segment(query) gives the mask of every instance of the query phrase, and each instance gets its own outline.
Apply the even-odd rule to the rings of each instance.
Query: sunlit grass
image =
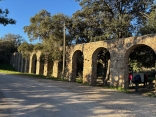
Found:
[[[22,74],[20,72],[8,70],[1,70],[0,68],[0,73],[11,74]]]
[[[6,74],[19,75],[31,77],[38,78],[48,79],[60,81],[67,81],[66,79],[51,77],[52,76],[47,76],[34,74],[24,73],[16,71],[15,68],[13,68],[10,64],[6,63],[0,63],[0,73]]]
[[[0,70],[0,73],[7,74],[18,75],[30,77],[36,78],[49,79],[59,81],[68,81],[65,79],[52,77],[50,76],[39,75],[35,74],[23,73],[15,71],[5,70]]]

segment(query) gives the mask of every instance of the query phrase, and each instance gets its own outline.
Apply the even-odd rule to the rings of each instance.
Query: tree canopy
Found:
[[[44,10],[41,11],[34,16],[30,18],[30,25],[24,27],[24,32],[27,33],[30,40],[34,40],[38,39],[41,40],[41,45],[36,46],[37,50],[39,47],[45,53],[49,54],[53,60],[60,60],[62,56],[61,47],[63,44],[63,27],[65,22],[67,31],[66,36],[66,44],[71,44],[72,42],[79,43],[87,43],[87,42],[103,40],[110,39],[123,38],[139,34],[142,35],[142,34],[153,33],[155,32],[155,9],[154,0],[74,0],[79,2],[82,8],[73,14],[71,18],[63,14],[59,14],[51,15],[48,11]],[[146,31],[146,30],[150,28],[150,31]],[[132,52],[136,54],[136,52]]]
[[[21,43],[25,42],[24,41],[23,37],[17,34],[18,35],[12,34],[8,34],[4,35],[4,37],[1,37],[0,40],[0,54],[4,56],[6,56],[8,57],[9,60],[10,58],[11,53],[16,52],[17,52],[17,48],[21,45]]]
[[[0,8],[0,24],[4,25],[5,26],[9,24],[15,24],[16,22],[14,19],[10,18],[8,18],[9,10],[7,9],[4,10]],[[0,1],[1,1],[2,0],[0,0]]]
[[[75,1],[79,1],[82,8],[82,9],[73,14],[72,20],[73,22],[70,32],[71,34],[75,35],[76,40],[77,38],[78,43],[85,42],[102,40],[107,39],[122,38],[131,36],[136,33],[138,28],[142,25],[145,19],[145,14],[147,14],[151,11],[151,7],[153,4],[154,0],[77,0]]]
[[[43,10],[41,11],[33,17],[31,17],[30,21],[30,25],[24,27],[24,31],[28,34],[28,38],[29,36],[30,40],[33,40],[40,39],[43,45],[43,50],[51,55],[53,59],[60,59],[61,57],[61,53],[60,46],[64,45],[63,44],[63,28],[64,22],[69,22],[70,20],[70,18],[69,17],[62,14],[58,14],[52,15],[48,12],[45,10]],[[70,39],[68,38],[66,40],[67,43],[70,42]],[[67,35],[66,35],[66,37],[70,37]]]
[[[156,8],[155,10],[156,6],[155,5],[151,8],[153,8],[151,12],[150,13],[145,15],[146,21],[145,19],[144,23],[140,28],[138,32],[138,35],[152,34],[156,33]]]
[[[23,58],[29,58],[31,53],[34,49],[34,45],[32,44],[26,43],[28,42],[23,42],[18,48],[18,52],[21,53]]]

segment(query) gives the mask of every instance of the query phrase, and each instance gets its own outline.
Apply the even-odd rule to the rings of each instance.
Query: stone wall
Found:
[[[95,66],[96,60],[94,59],[101,48],[103,48],[107,49],[110,53],[110,85],[115,86],[129,87],[128,86],[128,59],[130,54],[132,50],[139,46],[146,45],[150,47],[156,54],[156,35],[144,35],[146,36],[136,37],[132,37],[120,39],[116,39],[104,41],[93,42],[84,44],[80,44],[73,46],[68,47],[67,52],[67,63],[66,67],[67,71],[67,78],[70,80],[74,79],[73,76],[75,76],[74,68],[73,64],[75,60],[73,59],[74,53],[78,50],[82,52],[84,57],[83,74],[83,82],[87,82],[92,85],[95,85],[96,83],[96,69],[94,68]]]
[[[29,60],[24,58],[23,58],[21,54],[17,52],[16,52],[12,54],[11,58],[10,63],[17,71],[21,72],[28,73],[29,65],[28,67]]]
[[[87,82],[91,85],[96,85],[97,69],[96,65],[97,63],[97,55],[101,49],[106,49],[109,51],[110,55],[110,77],[109,81],[111,86],[117,86],[128,87],[128,59],[130,54],[132,50],[140,46],[145,45],[149,46],[156,54],[156,35],[144,35],[146,36],[136,37],[132,37],[120,39],[107,40],[103,41],[93,42],[81,44],[73,45],[75,46],[66,47],[66,67],[65,65],[66,78],[70,81],[75,81],[76,73],[76,62],[78,53],[82,52],[84,60],[83,61],[83,82]],[[21,55],[18,53],[14,53],[12,56],[11,63],[15,68],[17,70],[22,72],[26,72],[39,74],[43,73],[43,75],[47,75],[52,72],[52,76],[57,77],[60,73],[59,62],[54,60],[53,64],[52,64],[48,62],[44,63],[44,67],[41,67],[40,59],[41,53],[39,50],[38,52],[34,52],[30,55],[30,59],[23,59]],[[51,67],[48,65],[52,65]],[[26,69],[29,68],[29,70]],[[47,71],[50,70],[52,71]]]

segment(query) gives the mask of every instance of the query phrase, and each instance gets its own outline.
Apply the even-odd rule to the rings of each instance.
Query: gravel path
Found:
[[[6,75],[0,74],[0,117],[156,117],[156,98],[145,97],[140,95],[134,94],[129,94],[118,92],[114,90],[108,89],[103,89],[99,87],[94,87],[81,85],[81,84],[66,82],[47,80],[43,79],[39,79],[24,77],[12,75]]]

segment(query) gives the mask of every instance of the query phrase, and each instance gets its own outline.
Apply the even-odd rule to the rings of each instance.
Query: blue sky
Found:
[[[16,25],[8,25],[6,26],[0,25],[0,37],[2,37],[6,34],[10,33],[14,34],[18,34],[22,36],[25,40],[29,42],[29,41],[28,37],[26,33],[24,33],[23,27],[29,25],[30,23],[29,21],[31,17],[32,17],[40,11],[44,9],[51,13],[51,15],[59,13],[62,13],[66,15],[70,16],[78,10],[81,9],[78,2],[75,2],[75,0],[4,0],[0,2],[0,8],[4,9],[3,10],[7,8],[9,11],[9,13],[8,18],[12,18],[16,20]]]

